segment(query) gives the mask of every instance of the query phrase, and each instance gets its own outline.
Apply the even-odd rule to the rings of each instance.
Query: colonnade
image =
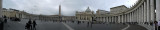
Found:
[[[154,3],[155,0],[138,0],[138,2],[132,7],[125,12],[120,14],[121,15],[116,15],[118,16],[118,20],[119,24],[121,21],[122,23],[125,22],[135,22],[142,23],[147,22],[151,22],[155,21],[155,7],[154,9],[155,5],[155,1]]]
[[[144,23],[147,22],[152,22],[156,21],[157,18],[157,21],[160,20],[160,0],[138,0],[138,2],[132,7],[128,9],[124,12],[117,13],[119,14],[117,15],[116,13],[116,16],[110,16],[102,17],[103,20],[105,20],[105,22],[115,22],[119,23],[132,22]],[[156,9],[156,13],[155,11]],[[157,15],[156,16],[156,14],[157,14]],[[100,19],[100,18],[99,17],[99,19]]]

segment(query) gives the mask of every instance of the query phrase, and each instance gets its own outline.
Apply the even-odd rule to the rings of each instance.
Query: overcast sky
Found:
[[[3,8],[8,8],[6,9],[10,8],[17,9],[21,11],[23,11],[23,10],[29,13],[37,14],[50,15],[54,15],[58,14],[59,10],[58,12],[59,8],[59,5],[61,5],[62,9],[62,15],[68,16],[72,16],[75,15],[75,11],[86,11],[84,10],[88,7],[91,7],[89,8],[93,11],[96,11],[98,9],[107,10],[105,11],[110,11],[111,6],[112,7],[121,6],[119,5],[124,5],[128,7],[132,6],[133,5],[138,1],[136,0],[3,0]]]

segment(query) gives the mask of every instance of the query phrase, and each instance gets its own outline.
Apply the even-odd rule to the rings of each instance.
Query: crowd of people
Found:
[[[36,30],[36,24],[37,26],[35,19],[32,23],[31,19],[27,22],[29,23],[26,23],[25,29],[30,30]]]

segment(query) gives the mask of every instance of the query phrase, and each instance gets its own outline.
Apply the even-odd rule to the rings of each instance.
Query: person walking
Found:
[[[36,30],[36,24],[37,26],[35,19],[33,22],[33,30]]]
[[[32,30],[32,23],[30,19],[26,24],[25,29],[30,30]]]
[[[28,24],[30,30],[32,30],[32,23],[31,19],[29,19]]]
[[[158,26],[158,30],[160,30],[160,21],[159,19],[157,26]]]
[[[7,23],[7,17],[6,16],[2,17],[4,18],[4,22]]]
[[[32,26],[28,23],[26,23],[25,29],[30,30],[32,29],[30,27]]]

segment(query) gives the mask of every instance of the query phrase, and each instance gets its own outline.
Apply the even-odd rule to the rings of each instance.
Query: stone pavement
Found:
[[[109,24],[105,23],[101,24],[92,23],[84,22],[70,21],[61,22],[53,21],[44,21],[36,20],[37,23],[36,30],[120,30],[126,27],[127,27],[127,25],[121,24]],[[26,29],[25,28],[25,24],[29,21],[27,19],[23,19],[23,20],[19,22],[15,21],[8,21],[8,22],[4,24],[4,30],[28,30]],[[126,29],[129,30],[146,30],[144,27],[136,25],[130,25],[130,27]]]

